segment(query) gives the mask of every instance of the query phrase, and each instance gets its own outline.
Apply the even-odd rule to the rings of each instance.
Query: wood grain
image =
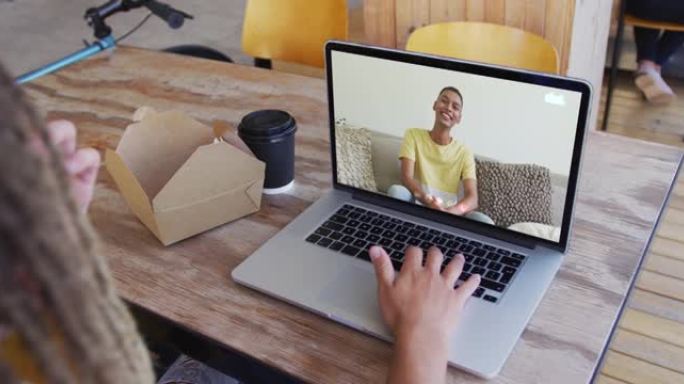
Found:
[[[662,318],[667,319],[681,323],[684,323],[684,302],[675,300],[670,298],[637,288],[634,291],[630,299],[630,308],[631,308],[657,316]]]
[[[684,374],[684,348],[656,339],[623,329],[618,329],[611,345],[611,349],[668,369]]]
[[[264,198],[260,212],[165,248],[135,219],[105,171],[100,174],[90,217],[101,238],[103,252],[107,257],[121,296],[133,302],[201,334],[208,339],[276,367],[309,382],[324,383],[383,382],[391,352],[391,345],[235,284],[229,277],[233,268],[330,188],[328,114],[323,80],[257,69],[121,47],[114,55],[84,62],[28,85],[26,89],[41,112],[52,118],[67,118],[75,121],[81,131],[80,142],[100,148],[115,148],[135,109],[146,104],[159,110],[180,109],[205,122],[220,120],[234,125],[249,111],[266,108],[286,109],[296,117],[299,127],[296,138],[296,187],[291,193]],[[594,132],[588,136],[583,170],[577,199],[576,218],[569,250],[562,267],[502,371],[492,383],[574,383],[589,381],[619,310],[682,155],[681,150]],[[479,383],[483,380],[450,367],[447,380],[451,383]]]
[[[637,287],[655,293],[677,300],[684,301],[684,281],[677,278],[674,278],[650,271],[645,270],[641,272],[638,282],[637,280]]]
[[[684,381],[684,375],[674,371],[645,362],[636,358],[613,351],[609,351],[606,356],[606,361],[603,372],[613,378],[633,384],[665,384],[680,383]]]
[[[627,309],[623,315],[620,323],[622,328],[630,331],[680,347],[684,347],[684,324],[662,318],[640,311],[631,309]]]
[[[365,39],[367,43],[390,48],[397,48],[396,29],[395,0],[364,0],[363,15],[364,13],[364,29]]]

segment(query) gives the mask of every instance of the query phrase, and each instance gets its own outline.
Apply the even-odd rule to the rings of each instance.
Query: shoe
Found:
[[[647,69],[637,73],[634,80],[635,85],[639,88],[649,102],[653,104],[663,105],[672,102],[676,96],[672,90],[657,71],[653,69]]]

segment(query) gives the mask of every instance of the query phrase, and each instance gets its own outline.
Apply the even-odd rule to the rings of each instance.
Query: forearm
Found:
[[[395,342],[395,350],[387,381],[388,384],[445,383],[448,353],[447,336],[435,337],[421,330],[399,333]]]
[[[424,199],[426,195],[421,186],[417,181],[412,178],[405,177],[402,177],[402,182],[404,185],[411,193],[416,199],[424,203]]]

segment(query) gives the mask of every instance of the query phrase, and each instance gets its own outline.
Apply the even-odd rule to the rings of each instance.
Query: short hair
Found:
[[[462,105],[465,102],[461,93],[456,87],[452,86],[447,86],[443,88],[442,88],[439,93],[438,96],[441,96],[442,93],[446,91],[450,91],[456,93],[459,97],[461,100]]]

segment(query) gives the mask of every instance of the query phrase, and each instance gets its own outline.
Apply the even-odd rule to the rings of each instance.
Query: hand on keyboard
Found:
[[[423,267],[423,251],[419,248],[411,246],[407,249],[403,265],[396,278],[390,258],[383,248],[375,246],[370,248],[370,256],[374,265],[378,283],[378,293],[380,308],[384,319],[395,335],[397,352],[390,375],[415,374],[415,369],[433,372],[441,372],[446,366],[449,337],[457,325],[463,306],[480,284],[480,276],[473,274],[466,282],[456,289],[454,287],[465,263],[463,255],[459,254],[439,273],[444,257],[436,246],[429,249],[426,262]],[[403,371],[412,365],[411,373]],[[444,382],[429,380],[426,382]]]

